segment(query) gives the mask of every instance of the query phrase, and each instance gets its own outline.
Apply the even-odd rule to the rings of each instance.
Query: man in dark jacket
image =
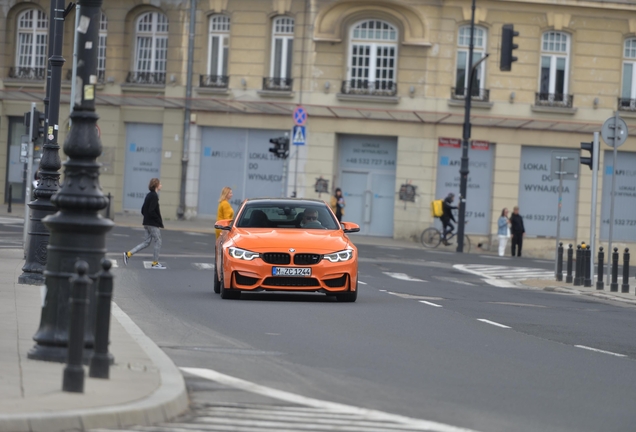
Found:
[[[165,269],[166,267],[158,262],[159,254],[162,243],[160,228],[164,228],[159,205],[159,200],[157,192],[160,191],[162,186],[158,178],[154,178],[150,180],[149,187],[150,192],[146,196],[141,210],[143,217],[143,225],[146,231],[144,241],[129,251],[123,253],[123,261],[126,266],[130,257],[141,250],[149,246],[154,239],[154,246],[153,261],[151,267],[153,269]]]
[[[525,230],[522,217],[519,213],[519,206],[514,206],[513,213],[510,218],[510,227],[512,239],[511,244],[511,252],[513,257],[515,256],[515,252],[517,248],[517,254],[516,256],[520,257],[522,248],[523,238],[525,234]]]
[[[440,219],[443,225],[443,230],[442,243],[446,245],[450,245],[446,239],[447,235],[453,232],[455,226],[450,222],[452,221],[456,223],[452,210],[457,209],[457,207],[452,205],[454,198],[454,194],[450,192],[443,202],[443,213]]]

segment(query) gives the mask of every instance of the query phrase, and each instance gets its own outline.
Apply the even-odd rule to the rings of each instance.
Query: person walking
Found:
[[[229,202],[233,195],[233,190],[229,187],[224,187],[221,192],[219,200],[219,204],[217,212],[217,220],[225,220],[234,218],[234,211]],[[222,231],[216,228],[216,238],[218,239]]]
[[[512,236],[511,249],[511,253],[514,258],[516,252],[517,252],[516,256],[521,257],[523,238],[525,235],[525,230],[522,216],[519,213],[519,207],[515,206],[513,209],[513,213],[510,218],[510,227]]]
[[[336,188],[334,192],[334,196],[331,197],[330,207],[336,216],[338,221],[341,222],[344,214],[345,201],[340,188]]]
[[[508,209],[504,208],[498,221],[498,235],[499,243],[498,252],[499,256],[504,256],[505,250],[508,240],[510,236],[510,225],[511,223],[508,217]]]
[[[146,195],[141,211],[143,218],[143,225],[146,231],[144,241],[129,251],[123,253],[123,260],[125,265],[128,265],[128,261],[134,254],[147,247],[154,241],[153,260],[151,266],[152,269],[166,269],[165,266],[159,263],[159,254],[162,243],[160,229],[164,227],[160,210],[158,193],[162,187],[159,178],[152,178],[149,183],[148,187],[150,192]]]
[[[443,225],[442,243],[447,246],[451,244],[447,240],[447,235],[453,232],[454,226],[451,222],[451,220],[456,223],[457,223],[451,210],[457,209],[457,207],[452,205],[454,198],[454,194],[450,192],[443,202],[443,213],[440,219]]]

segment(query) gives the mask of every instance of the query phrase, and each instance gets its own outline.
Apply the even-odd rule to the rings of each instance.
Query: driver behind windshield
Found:
[[[300,224],[301,227],[306,228],[322,228],[322,224],[318,220],[318,211],[315,209],[306,209]]]

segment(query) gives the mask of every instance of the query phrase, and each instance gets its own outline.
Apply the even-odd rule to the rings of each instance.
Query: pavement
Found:
[[[169,357],[114,303],[112,307],[109,350],[116,360],[110,371],[110,379],[97,379],[86,376],[84,394],[62,392],[63,364],[27,359],[27,352],[34,346],[33,335],[39,326],[44,287],[17,284],[24,262],[22,249],[0,249],[0,432],[34,432],[81,431],[100,428],[121,428],[134,425],[147,425],[165,422],[186,412],[189,405],[188,395],[182,374]],[[608,288],[602,291],[549,280],[535,279],[517,282],[529,288],[586,296],[636,305],[636,296],[632,293],[611,293]],[[213,220],[169,221],[164,221],[166,230],[213,232]],[[400,248],[422,248],[419,244],[409,241],[359,236],[355,243]],[[117,214],[114,218],[116,225],[140,227],[140,216],[135,214]],[[0,217],[24,218],[24,205],[13,205],[12,213],[8,213],[5,205],[0,208]]]

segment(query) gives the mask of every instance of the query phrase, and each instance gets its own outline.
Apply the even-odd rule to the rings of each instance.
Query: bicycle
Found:
[[[421,242],[424,247],[429,248],[437,248],[442,242],[442,232],[438,229],[434,227],[429,227],[423,231],[420,237]],[[465,233],[464,236],[463,251],[467,253],[470,252],[471,244],[469,237]],[[447,236],[446,240],[447,242],[457,236],[456,232],[451,232],[449,236]],[[448,246],[451,244],[447,244],[444,246]]]

